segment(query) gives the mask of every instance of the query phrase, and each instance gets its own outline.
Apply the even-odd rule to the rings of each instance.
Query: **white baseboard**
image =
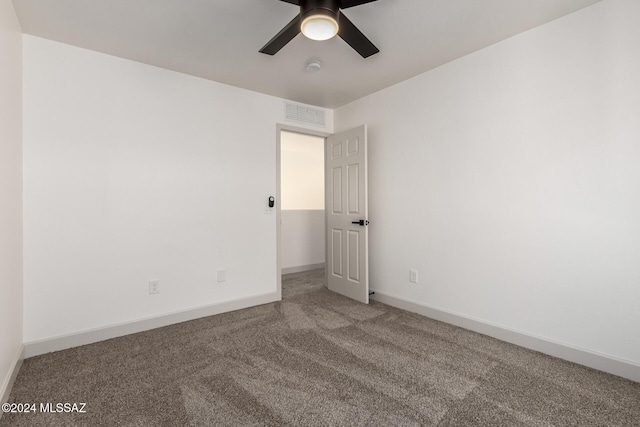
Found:
[[[26,358],[89,344],[109,339],[153,329],[200,318],[274,302],[280,300],[277,292],[275,292],[233,300],[221,303],[184,310],[153,317],[97,328],[45,339],[28,342],[24,343],[24,357]]]
[[[313,264],[293,267],[283,268],[282,269],[282,274],[288,274],[308,271],[318,269],[324,269],[325,267],[325,263],[321,263],[317,264]]]
[[[376,291],[370,298],[385,304],[470,330],[549,355],[602,371],[632,380],[640,383],[640,364],[610,355],[603,354],[546,338],[537,336],[501,325],[491,323],[433,307],[417,302],[391,295],[384,292]]]
[[[24,359],[24,345],[21,345],[11,365],[11,368],[6,377],[0,389],[0,403],[4,403],[8,402],[11,390],[21,367]],[[2,417],[2,413],[0,410],[0,418]]]

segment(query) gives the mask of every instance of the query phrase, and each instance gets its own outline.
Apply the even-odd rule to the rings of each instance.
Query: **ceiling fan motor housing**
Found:
[[[302,32],[308,39],[320,41],[328,40],[337,35],[348,44],[364,58],[366,58],[379,52],[378,48],[341,12],[341,8],[348,8],[377,1],[378,0],[279,0],[300,7],[300,13],[295,17],[262,48],[259,52],[270,55],[274,55],[298,35]]]
[[[337,22],[339,22],[339,0],[300,0],[300,19],[302,23],[308,16],[319,15],[324,15],[334,19]]]

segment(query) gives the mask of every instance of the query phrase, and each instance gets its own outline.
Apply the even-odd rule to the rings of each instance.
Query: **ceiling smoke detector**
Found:
[[[307,72],[312,73],[313,73],[317,72],[321,70],[322,64],[318,61],[309,61],[311,62],[307,63],[305,68]]]

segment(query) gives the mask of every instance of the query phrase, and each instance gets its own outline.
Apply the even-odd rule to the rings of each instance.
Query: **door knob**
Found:
[[[361,226],[365,226],[369,224],[369,221],[367,220],[360,220],[358,221],[352,221],[352,224],[357,224]]]

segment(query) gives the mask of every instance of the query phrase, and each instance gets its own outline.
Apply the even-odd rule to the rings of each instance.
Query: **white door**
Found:
[[[368,215],[367,196],[367,152],[366,125],[328,137],[326,145],[325,168],[326,189],[325,194],[327,256],[326,260],[327,286],[331,290],[363,303],[369,302],[368,268],[368,246],[367,219]]]

